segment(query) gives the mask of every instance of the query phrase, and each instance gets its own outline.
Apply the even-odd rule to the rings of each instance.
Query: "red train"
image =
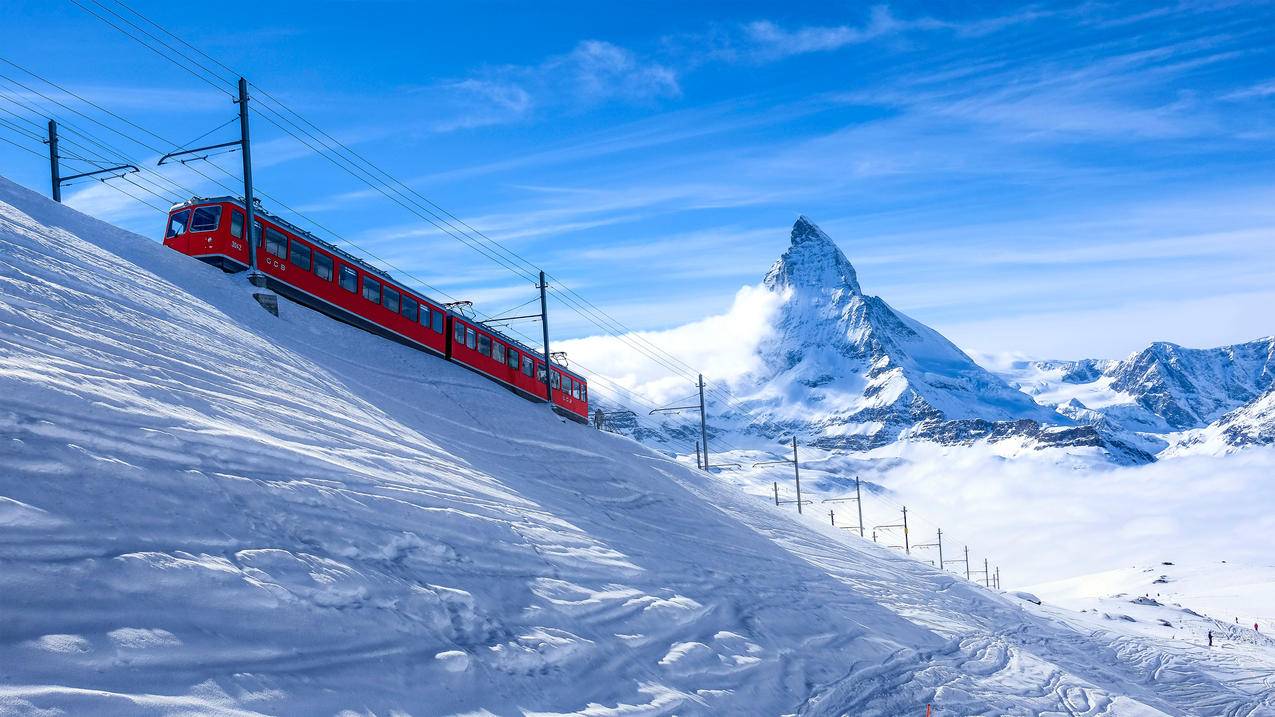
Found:
[[[532,401],[545,402],[545,375],[543,355],[487,325],[464,316],[423,295],[408,290],[383,271],[259,208],[255,209],[258,269],[265,275],[268,288],[282,296],[344,322],[470,368]],[[229,197],[191,200],[171,207],[164,245],[232,273],[249,269],[248,247],[244,237],[245,210],[242,201]],[[548,373],[555,411],[584,424],[588,419],[587,382],[580,375],[555,362]]]

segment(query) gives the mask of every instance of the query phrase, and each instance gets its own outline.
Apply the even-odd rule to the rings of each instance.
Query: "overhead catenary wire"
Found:
[[[253,88],[260,94],[259,114],[278,129],[403,208],[522,279],[532,280],[531,271],[537,268],[532,262],[468,224],[376,165],[308,120],[253,82]],[[556,276],[546,272],[546,278],[552,281],[549,290],[564,306],[674,374],[689,378],[698,372],[690,365],[615,318],[568,286]],[[96,0],[87,0],[170,51],[162,52],[76,0],[69,1],[205,82],[230,95],[218,82],[220,74]],[[231,74],[237,74],[229,67],[122,2],[115,0],[116,4],[189,49]],[[707,390],[710,396],[746,414],[753,413],[720,382],[712,382]],[[299,216],[305,216],[275,199],[265,197]],[[361,249],[383,263],[390,264],[366,249]],[[420,281],[418,277],[395,267],[397,271]],[[450,297],[446,292],[430,286],[434,291]],[[178,61],[173,54],[181,57],[188,65]],[[325,228],[329,234],[340,236]],[[353,242],[342,242],[357,247]]]

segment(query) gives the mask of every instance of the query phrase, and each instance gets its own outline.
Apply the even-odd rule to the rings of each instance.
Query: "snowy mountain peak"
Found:
[[[751,430],[760,436],[800,432],[829,447],[866,448],[887,444],[918,423],[957,420],[1014,421],[1022,419],[1061,420],[985,370],[936,331],[892,308],[883,299],[862,293],[854,268],[830,237],[804,215],[793,224],[790,246],[766,274],[764,285],[784,297],[771,334],[759,347],[761,370],[753,378],[753,385],[746,389],[752,409]]]
[[[791,245],[772,267],[765,277],[765,285],[772,290],[781,290],[785,288],[807,288],[831,290],[846,290],[853,295],[861,293],[855,270],[844,254],[831,238],[807,217],[802,214],[794,223],[790,237]]]

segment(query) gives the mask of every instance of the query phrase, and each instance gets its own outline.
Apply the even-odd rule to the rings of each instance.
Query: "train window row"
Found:
[[[363,277],[362,296],[369,301],[382,304],[386,308],[414,322],[418,320],[421,325],[437,333],[444,333],[445,316],[441,311],[433,309],[389,286],[369,277]],[[265,246],[268,253],[286,259],[294,266],[312,272],[324,281],[332,281],[335,263],[332,257],[312,249],[306,244],[287,237],[273,228],[265,228]],[[359,293],[359,274],[353,267],[340,265],[337,279],[339,286],[350,293]],[[232,215],[232,224],[237,219],[242,227],[242,215],[235,211]],[[261,236],[261,225],[257,224],[257,235]]]

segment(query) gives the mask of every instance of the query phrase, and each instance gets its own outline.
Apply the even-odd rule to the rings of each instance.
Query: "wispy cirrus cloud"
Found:
[[[435,125],[436,130],[445,131],[518,121],[541,111],[556,109],[579,110],[611,102],[646,103],[681,96],[678,72],[670,66],[644,58],[631,50],[606,41],[590,39],[580,42],[570,51],[533,65],[503,65],[484,68],[465,78],[443,82],[422,91],[448,102],[449,110]]]

